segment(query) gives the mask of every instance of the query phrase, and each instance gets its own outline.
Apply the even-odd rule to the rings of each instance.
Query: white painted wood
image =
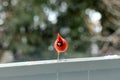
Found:
[[[120,78],[120,57],[118,56],[104,56],[106,57],[82,58],[68,59],[60,60],[59,62],[56,60],[52,60],[38,61],[22,62],[14,63],[0,64],[0,80],[119,80]]]
[[[120,80],[120,68],[115,68],[117,69],[108,69],[98,70],[94,70],[90,72],[90,77],[91,75],[90,80]]]

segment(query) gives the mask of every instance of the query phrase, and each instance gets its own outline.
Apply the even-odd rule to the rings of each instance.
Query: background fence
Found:
[[[0,80],[119,80],[120,78],[120,57],[118,56],[109,56],[105,57],[100,57],[88,58],[84,58],[68,59],[62,60],[58,62],[55,60],[38,61],[26,62],[10,63],[4,64],[0,64]]]

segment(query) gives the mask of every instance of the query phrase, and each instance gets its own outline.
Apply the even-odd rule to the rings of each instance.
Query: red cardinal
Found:
[[[58,54],[58,61],[59,59],[59,54],[63,52],[67,52],[66,51],[68,47],[68,43],[64,38],[63,39],[59,33],[58,34],[57,38],[54,44],[54,48],[55,48]]]

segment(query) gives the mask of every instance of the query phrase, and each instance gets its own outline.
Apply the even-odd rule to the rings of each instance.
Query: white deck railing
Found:
[[[112,56],[110,57],[102,57],[86,58],[82,58],[70,59],[62,60],[58,62],[55,60],[37,61],[26,62],[10,63],[4,64],[0,64],[0,80],[120,80],[120,57],[118,56]]]

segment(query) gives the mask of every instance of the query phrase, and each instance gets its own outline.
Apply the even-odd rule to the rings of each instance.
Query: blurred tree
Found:
[[[91,26],[97,26],[96,24],[92,24],[89,20],[87,13],[86,15],[86,10],[91,9],[98,11],[102,14],[102,19],[101,21],[103,26],[103,30],[99,37],[97,35],[96,38],[96,43],[100,41],[105,41],[105,39],[109,38],[108,36],[116,31],[119,26],[119,10],[118,10],[120,5],[119,4],[120,2],[117,0],[110,0],[112,1],[106,0],[73,0],[27,0],[0,0],[0,43],[1,47],[0,47],[2,51],[8,50],[12,51],[14,55],[15,61],[35,60],[46,59],[52,59],[56,58],[56,53],[53,47],[54,41],[58,32],[59,32],[68,40],[69,44],[69,48],[67,53],[69,53],[69,57],[80,57],[91,56],[90,51],[90,47],[92,43],[91,39],[93,39],[97,33],[95,33],[90,29],[96,29],[95,27],[91,28]],[[102,25],[98,21],[97,24]],[[108,37],[104,37],[105,34]],[[100,46],[102,45],[97,44]]]

